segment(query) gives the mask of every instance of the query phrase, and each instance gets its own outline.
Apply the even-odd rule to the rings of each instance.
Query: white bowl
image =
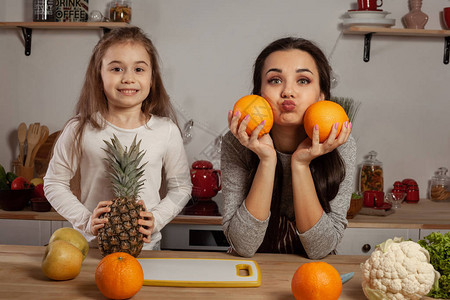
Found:
[[[384,17],[388,14],[390,14],[390,12],[382,11],[373,11],[365,10],[361,11],[357,10],[353,10],[355,11],[349,11],[347,12],[350,17],[350,18],[367,19],[373,19],[386,18]]]
[[[380,18],[376,19],[372,19],[362,18],[359,19],[355,18],[345,18],[347,19],[343,19],[343,25],[346,26],[350,26],[371,27],[391,27],[395,25],[395,19],[389,19],[385,18],[381,19]]]

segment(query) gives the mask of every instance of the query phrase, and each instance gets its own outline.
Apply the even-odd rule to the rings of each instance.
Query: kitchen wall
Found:
[[[365,154],[375,149],[384,165],[386,191],[396,179],[413,178],[419,183],[421,197],[425,197],[429,179],[437,168],[443,166],[450,168],[450,65],[443,65],[444,38],[424,37],[389,37],[373,36],[370,63],[363,62],[363,35],[341,35],[341,23],[346,11],[354,7],[356,0],[324,0],[320,1],[292,0],[271,1],[267,0],[133,0],[132,24],[143,28],[154,42],[160,53],[165,84],[178,112],[181,128],[190,119],[194,119],[193,140],[185,146],[191,163],[196,159],[215,158],[215,139],[227,128],[226,116],[236,100],[251,91],[251,70],[254,59],[263,47],[276,38],[293,35],[312,39],[325,51],[339,79],[338,84],[332,91],[334,96],[352,97],[362,103],[353,131],[358,147],[357,163],[361,163]],[[17,127],[20,122],[47,124],[51,132],[58,131],[73,113],[91,51],[102,34],[101,30],[33,30],[31,56],[25,57],[21,31],[14,29],[1,29],[0,34],[0,163],[7,167],[18,154]],[[2,0],[0,4],[0,21],[31,21],[32,0]],[[440,10],[450,4],[448,0],[423,1],[423,11],[430,16],[426,29],[441,29]],[[403,28],[400,20],[408,11],[408,0],[385,0],[382,8],[392,13],[387,18],[396,18],[396,28]],[[90,0],[90,9],[105,12],[107,0]]]

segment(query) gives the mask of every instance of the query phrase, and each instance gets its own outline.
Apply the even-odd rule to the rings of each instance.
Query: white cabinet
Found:
[[[390,238],[398,237],[402,237],[406,240],[411,239],[415,241],[419,240],[419,229],[401,229],[367,228],[347,228],[344,233],[344,236],[340,244],[337,249],[338,254],[343,255],[367,255],[373,252],[375,246]]]
[[[35,245],[42,246],[47,244],[52,233],[59,228],[64,227],[71,227],[71,223],[64,221],[55,221],[33,220],[0,219],[0,244],[30,245]]]
[[[0,243],[3,244],[30,245],[44,245],[48,243],[51,225],[51,221],[22,220],[10,220],[6,219],[4,220],[0,220]]]

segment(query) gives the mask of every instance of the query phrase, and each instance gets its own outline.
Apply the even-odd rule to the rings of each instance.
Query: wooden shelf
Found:
[[[130,26],[128,23],[120,22],[0,22],[0,29],[21,29],[23,34],[25,50],[25,55],[28,56],[31,54],[31,47],[32,31],[33,29],[46,30],[89,30],[95,30],[102,29],[104,33],[105,33],[114,28]]]
[[[119,22],[0,22],[0,28],[19,28],[42,29],[84,29],[82,30],[89,29],[104,29],[102,28],[110,29],[129,26],[129,23]]]
[[[444,64],[449,64],[450,33],[450,30],[438,30],[416,29],[389,28],[377,27],[355,26],[351,26],[344,29],[342,33],[346,34],[361,35],[365,35],[364,48],[364,52],[363,61],[368,62],[370,58],[370,46],[372,35],[389,36],[395,36],[418,37],[433,37],[444,38],[444,56],[443,60]]]
[[[450,30],[438,30],[416,29],[389,28],[372,27],[360,26],[351,26],[343,30],[345,34],[356,34],[363,35],[371,33],[376,35],[393,36],[411,36],[432,37],[445,37],[450,36]]]

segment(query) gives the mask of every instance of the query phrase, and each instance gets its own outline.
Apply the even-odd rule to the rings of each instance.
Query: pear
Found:
[[[83,235],[81,233],[74,229],[69,227],[63,227],[65,228],[60,228],[54,232],[50,238],[49,243],[49,244],[55,241],[60,240],[66,241],[72,244],[80,250],[82,254],[84,260],[87,254],[89,249],[89,245],[87,241]]]
[[[75,278],[80,273],[81,267],[83,260],[83,256],[81,251],[76,247],[70,243],[62,240],[56,240],[48,245],[45,252],[42,263],[41,267],[44,274],[49,278],[55,280],[67,280]]]

